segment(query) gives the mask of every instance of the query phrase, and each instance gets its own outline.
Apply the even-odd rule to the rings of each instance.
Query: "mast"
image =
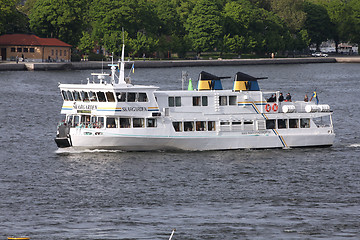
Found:
[[[118,84],[126,84],[125,79],[125,72],[124,74],[125,68],[125,61],[124,56],[125,44],[123,44],[122,48],[122,52],[120,66],[120,72]]]

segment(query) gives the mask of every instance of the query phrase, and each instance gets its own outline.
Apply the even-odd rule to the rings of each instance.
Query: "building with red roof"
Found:
[[[71,48],[72,46],[59,40],[55,38],[41,38],[33,34],[6,34],[0,36],[0,46],[1,50],[0,54],[2,61],[15,61],[17,60],[22,61],[45,62],[67,62],[71,61]]]

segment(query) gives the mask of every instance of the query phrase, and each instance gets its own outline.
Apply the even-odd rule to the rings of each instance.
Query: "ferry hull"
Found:
[[[335,134],[318,135],[304,136],[288,136],[282,137],[282,141],[278,136],[255,136],[233,137],[225,137],[227,136],[209,138],[189,137],[176,138],[162,137],[132,137],[86,136],[72,136],[72,146],[77,149],[104,149],[130,151],[197,151],[220,150],[243,149],[256,149],[279,148],[304,147],[327,146],[333,145]]]

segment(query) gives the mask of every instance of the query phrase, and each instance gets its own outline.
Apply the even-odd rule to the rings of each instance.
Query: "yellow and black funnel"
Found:
[[[229,77],[219,77],[204,71],[202,71],[199,76],[198,86],[198,90],[220,90],[224,89],[222,88],[221,79],[227,78],[231,78]]]
[[[237,72],[235,76],[234,82],[233,91],[260,91],[260,89],[257,80],[263,79],[267,79],[267,77],[265,77],[257,78],[241,72]]]

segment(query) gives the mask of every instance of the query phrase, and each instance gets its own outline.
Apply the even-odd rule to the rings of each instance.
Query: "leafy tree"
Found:
[[[325,41],[331,37],[332,28],[333,26],[330,21],[329,15],[324,7],[310,2],[306,2],[304,5],[304,10],[307,15],[307,18],[305,22],[305,28],[307,31],[311,40],[311,42],[316,44],[317,48],[318,50],[320,45],[323,41]]]
[[[94,42],[91,37],[91,35],[87,32],[83,31],[82,36],[80,39],[80,41],[78,47],[79,50],[87,54],[91,54],[90,53],[94,48]]]
[[[193,49],[199,54],[204,51],[213,50],[217,45],[220,37],[222,33],[222,27],[221,23],[220,10],[215,0],[198,0],[187,20],[186,25],[186,29],[188,32],[188,36],[192,44]]]
[[[18,1],[16,0],[0,0],[0,34],[6,33],[10,33],[27,32],[28,30],[27,17],[19,11],[16,9]]]
[[[133,54],[135,55],[142,56],[144,53],[147,57],[150,54],[154,53],[158,43],[158,40],[153,39],[152,37],[148,37],[144,34],[140,32],[137,33],[137,38],[130,41],[132,42],[131,44],[134,50]]]
[[[37,0],[29,16],[30,20],[30,27],[33,32],[40,36],[45,37],[54,37],[59,39],[72,45],[77,45],[78,42],[81,36],[82,29],[84,25],[82,21],[84,12],[82,11],[82,7],[86,5],[86,0],[64,0],[60,1],[54,0]]]
[[[271,10],[283,19],[289,29],[294,33],[298,32],[303,26],[306,18],[306,14],[303,10],[303,6],[304,0],[270,0]]]
[[[357,0],[349,0],[347,3],[345,11],[347,15],[347,18],[345,18],[343,29],[345,29],[345,33],[348,37],[348,40],[353,43],[360,44],[360,2]]]

